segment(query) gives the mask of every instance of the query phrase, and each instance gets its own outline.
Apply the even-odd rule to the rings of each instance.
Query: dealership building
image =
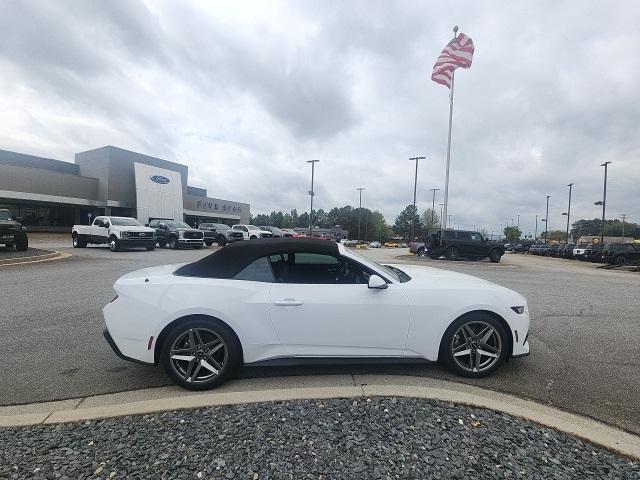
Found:
[[[106,146],[75,154],[75,163],[28,155],[0,149],[0,208],[9,208],[13,215],[22,217],[24,224],[34,231],[68,231],[73,224],[86,224],[97,215],[129,216],[136,218],[143,224],[154,218],[167,218],[186,221],[194,226],[203,222],[213,222],[230,224],[249,223],[250,204],[208,197],[206,189],[188,185],[188,166],[111,146]]]

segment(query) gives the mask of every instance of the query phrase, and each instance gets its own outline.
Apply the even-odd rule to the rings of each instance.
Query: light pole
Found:
[[[358,221],[358,245],[360,242],[361,222],[361,218],[362,198],[362,191],[366,189],[364,187],[360,187],[355,189],[359,191],[359,200]]]
[[[414,185],[413,202],[414,214],[416,213],[416,202],[417,184],[417,180],[418,168],[419,160],[426,159],[426,156],[417,156],[409,158],[410,161],[415,161],[415,168]],[[411,241],[415,241],[415,216],[416,215],[412,215],[411,228]]]
[[[437,188],[433,188],[429,190],[433,192],[432,203],[431,222],[431,229],[435,228],[434,227],[434,215],[435,203],[435,199],[436,191],[438,191],[441,189]]]
[[[548,229],[548,219],[549,201],[550,195],[547,195],[546,198],[546,215],[544,220],[545,224],[545,232],[544,236],[545,240],[545,244],[547,243]]]
[[[538,214],[536,214],[535,217],[535,229],[534,240],[537,241],[537,237],[538,221]]]
[[[569,236],[570,216],[571,201],[572,189],[573,183],[571,183],[567,185],[569,188],[569,197],[567,215],[566,239],[566,242],[568,245],[569,241]]]
[[[309,191],[310,199],[310,204],[309,225],[309,237],[312,238],[313,224],[313,210],[314,188],[314,177],[315,163],[319,162],[319,160],[311,160],[306,162],[311,164],[312,169],[311,178],[311,190]]]
[[[607,181],[608,165],[612,162],[608,161],[600,165],[604,167],[604,177],[603,200],[600,202],[595,203],[597,204],[601,203],[602,207],[602,219],[601,232],[600,243],[602,244],[604,239],[605,219],[606,201],[607,185]]]
[[[441,203],[439,204],[441,208],[440,211],[440,226],[442,229],[443,223],[443,207],[444,203]]]
[[[625,241],[624,231],[625,229],[625,222],[627,215],[628,214],[622,213],[624,214],[620,214],[620,216],[622,220],[622,238],[621,243],[624,243]]]
[[[501,225],[503,225],[501,222],[500,227],[499,235],[499,240],[501,239],[500,237],[502,237],[504,232],[503,230],[503,226]]]

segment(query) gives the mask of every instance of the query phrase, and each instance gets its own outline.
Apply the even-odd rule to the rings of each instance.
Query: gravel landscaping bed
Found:
[[[201,409],[60,425],[0,429],[0,478],[229,478],[265,479],[269,478],[360,479],[416,478],[453,479],[481,478],[572,479],[577,478],[640,479],[640,465],[577,439],[514,417],[482,409],[416,399],[382,397],[369,399],[310,400],[213,407]]]
[[[29,248],[25,251],[18,251],[14,248],[6,248],[3,244],[0,248],[0,261],[3,260],[19,258],[37,256],[49,254],[54,253],[53,251],[41,249],[33,248]]]

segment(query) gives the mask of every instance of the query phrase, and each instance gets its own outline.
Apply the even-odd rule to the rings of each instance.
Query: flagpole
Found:
[[[443,212],[444,224],[441,220],[441,225],[445,225],[440,229],[444,230],[447,226],[448,195],[450,162],[451,146],[452,124],[453,101],[455,70],[453,70],[452,73],[450,93],[450,106],[449,119],[448,142],[447,151],[446,174],[445,182],[444,203],[444,210]],[[452,37],[455,39],[457,35],[458,27],[457,25],[453,27],[454,36]],[[444,232],[441,230],[441,238],[444,238]]]

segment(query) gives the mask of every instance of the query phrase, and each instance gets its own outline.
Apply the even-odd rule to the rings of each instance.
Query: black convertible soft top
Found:
[[[337,243],[332,241],[316,239],[270,238],[265,238],[231,243],[211,254],[195,262],[183,266],[174,272],[175,275],[214,278],[232,278],[248,265],[258,258],[280,253],[297,252],[316,253],[337,256],[339,252]]]

